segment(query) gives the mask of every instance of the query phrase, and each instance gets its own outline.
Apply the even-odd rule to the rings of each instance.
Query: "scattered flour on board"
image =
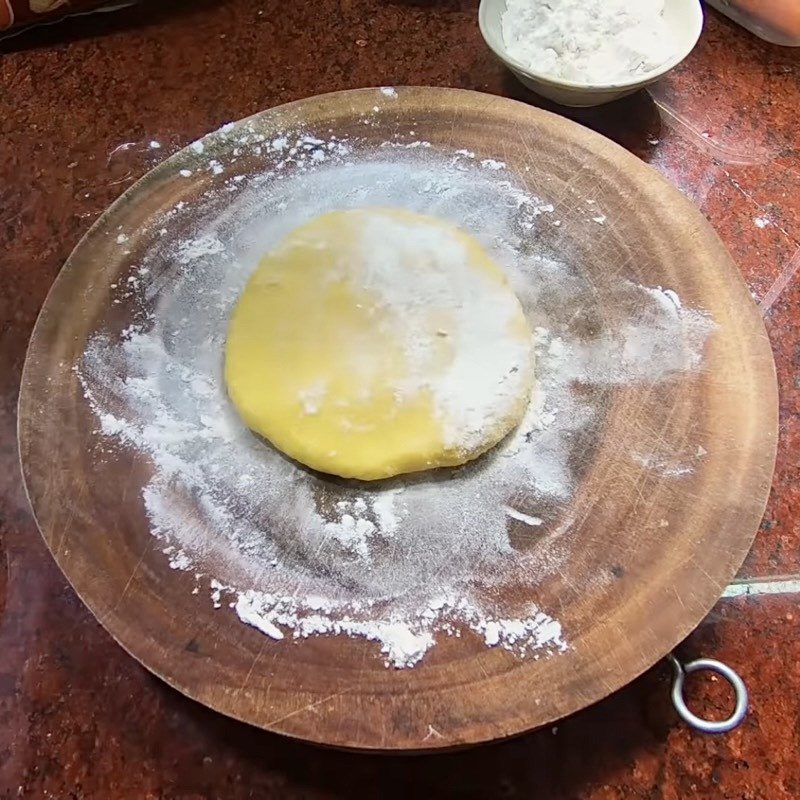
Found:
[[[520,657],[540,657],[568,648],[568,634],[550,610],[536,605],[537,585],[569,559],[571,519],[566,508],[576,483],[575,456],[601,423],[612,385],[642,382],[655,386],[701,366],[704,343],[714,326],[705,313],[685,307],[671,290],[618,280],[614,285],[618,315],[612,322],[597,304],[594,286],[577,266],[583,255],[565,237],[554,207],[472,152],[423,147],[395,136],[396,148],[359,139],[341,140],[324,131],[290,130],[274,139],[243,122],[195,143],[180,166],[202,171],[213,161],[224,167],[214,188],[192,203],[181,202],[156,220],[129,276],[115,284],[113,304],[127,303],[134,322],[122,331],[103,326],[94,334],[76,371],[97,421],[98,439],[93,458],[114,458],[117,448],[129,448],[151,462],[153,475],[142,491],[144,513],[172,568],[193,573],[198,587],[205,586],[214,605],[274,639],[342,634],[374,641],[388,667],[413,667],[439,638],[473,631],[490,647],[503,647]],[[229,313],[260,257],[295,227],[326,211],[379,205],[400,207],[450,220],[476,235],[509,277],[535,333],[537,385],[523,424],[495,449],[468,466],[370,484],[333,482],[295,466],[243,427],[225,395],[221,359]],[[524,602],[500,602],[503,586],[523,587]],[[513,543],[518,528],[538,537],[535,545],[521,548]],[[238,161],[255,155],[260,167],[237,175]],[[304,398],[311,413],[324,387]]]
[[[567,80],[585,83],[607,83],[629,79],[648,73],[670,59],[675,51],[676,43],[664,17],[665,0],[543,0],[507,0],[501,21],[503,41],[510,56],[531,70]]]

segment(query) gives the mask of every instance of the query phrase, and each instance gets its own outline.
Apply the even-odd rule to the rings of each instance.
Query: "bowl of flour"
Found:
[[[595,106],[617,99],[655,82],[687,57],[699,39],[704,17],[698,0],[533,0],[481,0],[478,23],[486,43],[524,85],[545,97],[567,106]]]

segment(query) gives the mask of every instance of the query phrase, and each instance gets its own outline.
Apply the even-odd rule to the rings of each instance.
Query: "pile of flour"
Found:
[[[624,81],[650,72],[671,58],[675,49],[672,34],[664,19],[664,0],[508,0],[502,18],[502,36],[509,55],[532,71],[571,81],[590,84],[599,84]]]
[[[105,322],[92,337],[76,370],[97,423],[96,461],[132,457],[149,463],[151,477],[142,492],[142,513],[171,567],[193,575],[197,597],[275,640],[337,634],[373,641],[388,667],[414,667],[442,636],[478,635],[487,647],[503,647],[520,657],[552,656],[569,647],[569,631],[563,630],[555,609],[542,607],[537,587],[571,557],[569,506],[583,453],[601,425],[613,385],[658,384],[702,367],[703,345],[715,325],[703,312],[683,306],[673,292],[613,277],[613,316],[598,306],[596,284],[580,268],[553,203],[532,194],[495,159],[429,145],[405,130],[376,145],[374,138],[338,140],[327,131],[292,130],[272,141],[248,124],[227,128],[199,143],[174,180],[197,170],[214,174],[214,186],[193,202],[177,202],[144,230],[109,230],[132,264],[111,290],[114,313],[132,321],[123,331]],[[230,311],[261,256],[293,229],[328,210],[390,205],[450,220],[475,235],[508,276],[535,334],[537,385],[523,424],[493,450],[470,465],[371,484],[335,481],[307,471],[283,457],[241,423],[227,398],[222,373],[222,355]],[[607,233],[601,208],[577,198],[565,209],[574,223]]]

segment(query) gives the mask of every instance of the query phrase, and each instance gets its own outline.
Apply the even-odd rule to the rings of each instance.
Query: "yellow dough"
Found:
[[[435,467],[463,464],[497,444],[520,420],[528,403],[533,379],[532,338],[520,304],[502,272],[477,241],[450,223],[401,210],[373,208],[325,213],[293,231],[262,260],[238,300],[230,322],[225,355],[225,377],[230,397],[245,423],[292,458],[312,468],[344,477],[373,480]]]

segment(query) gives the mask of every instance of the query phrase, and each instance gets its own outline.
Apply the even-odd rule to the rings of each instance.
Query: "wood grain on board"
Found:
[[[601,433],[579,471],[580,483],[564,513],[573,554],[559,574],[542,582],[536,599],[556,611],[571,645],[566,652],[536,660],[520,659],[467,633],[458,639],[445,637],[415,669],[386,670],[372,643],[342,637],[273,641],[193,595],[192,576],[171,569],[149,529],[140,494],[151,473],[147,458],[121,448],[115,459],[96,461],[92,456],[96,425],[74,371],[90,336],[99,329],[122,330],[126,309],[110,304],[111,285],[132,267],[109,232],[143,228],[151,217],[208,188],[208,174],[176,181],[180,153],[142,179],[109,209],[75,250],[52,289],[33,333],[20,396],[19,435],[25,480],[37,521],[57,562],[96,617],[129,652],[173,687],[223,713],[280,733],[337,746],[389,750],[428,750],[506,737],[545,724],[584,707],[620,688],[662,657],[700,622],[741,564],[751,544],[766,503],[774,463],[777,425],[777,397],[773,359],[760,317],[724,247],[699,211],[655,172],[611,142],[564,119],[509,100],[455,89],[405,89],[390,103],[382,101],[374,126],[361,124],[381,96],[374,90],[344,92],[303,101],[252,117],[252,124],[268,137],[279,135],[288,117],[346,138],[352,134],[384,141],[402,124],[433,144],[495,155],[499,150],[514,178],[553,201],[571,237],[585,241],[580,267],[602,297],[619,278],[675,290],[686,304],[707,310],[717,326],[706,347],[703,370],[677,377],[666,392],[645,385],[613,387]],[[700,447],[707,453],[681,480],[669,480],[629,458],[631,451],[645,451],[654,438],[677,447]],[[575,198],[594,198],[608,222],[588,229],[569,209]]]

